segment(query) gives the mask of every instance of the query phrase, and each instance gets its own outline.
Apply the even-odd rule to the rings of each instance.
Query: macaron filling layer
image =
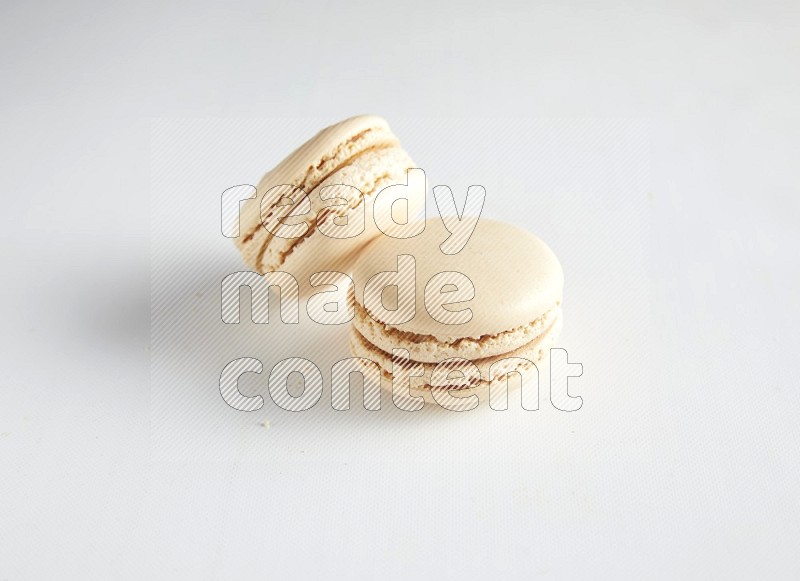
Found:
[[[457,355],[475,364],[480,372],[480,380],[465,386],[460,380],[452,385],[436,386],[448,389],[467,389],[505,379],[507,374],[514,371],[524,371],[544,358],[560,332],[562,324],[561,311],[557,308],[547,327],[532,340],[514,349],[504,353],[476,358]],[[398,360],[391,354],[372,343],[360,333],[355,326],[351,329],[350,340],[350,349],[353,355],[371,360],[379,365],[385,378],[391,379],[395,363],[405,366],[423,365],[424,374],[415,380],[417,389],[430,389],[432,372],[438,363],[454,356],[443,356],[435,362],[417,361],[413,357],[408,360]]]
[[[374,345],[386,352],[396,348],[408,349],[411,359],[422,362],[436,362],[452,357],[462,357],[468,359],[479,359],[510,352],[534,340],[552,325],[553,321],[561,315],[560,301],[532,322],[500,333],[466,337],[441,337],[404,331],[377,321],[370,315],[365,307],[357,302],[355,308],[354,325],[361,335]]]
[[[378,127],[372,127],[363,130],[344,141],[338,143],[333,150],[322,156],[318,162],[308,165],[302,177],[283,181],[294,185],[307,192],[311,191],[332,174],[353,161],[357,157],[370,150],[385,148],[398,144],[397,139],[388,128]],[[259,193],[263,194],[267,190],[276,185],[283,185],[280,181],[270,179],[282,166],[278,167],[264,176],[258,186]],[[262,224],[260,221],[252,226],[241,240],[242,245],[249,242]],[[284,163],[295,157],[299,156],[313,142],[313,138],[292,154]]]
[[[394,183],[402,183],[405,179],[406,171],[413,166],[413,161],[402,148],[389,146],[364,151],[327,176],[308,193],[311,204],[311,216],[308,229],[302,237],[291,239],[276,237],[266,230],[257,264],[265,271],[278,270],[292,253],[306,240],[312,236],[325,221],[343,215],[360,204],[371,200],[383,188]],[[348,205],[332,205],[324,206],[317,193],[322,187],[339,184],[355,186],[361,194],[348,198]],[[348,188],[347,192],[352,194],[353,190]],[[368,241],[363,239],[362,245]]]

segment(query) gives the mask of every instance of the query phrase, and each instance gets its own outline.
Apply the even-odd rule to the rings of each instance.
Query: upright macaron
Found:
[[[456,254],[444,254],[439,246],[450,235],[439,218],[426,220],[424,232],[403,240],[382,235],[366,248],[355,267],[356,293],[355,317],[350,339],[350,348],[353,355],[377,362],[386,378],[391,378],[396,366],[415,367],[422,372],[419,379],[412,381],[412,395],[423,395],[432,388],[475,390],[505,379],[511,371],[523,372],[544,358],[560,332],[562,321],[563,272],[560,263],[550,248],[536,236],[515,226],[481,218],[466,246]],[[473,363],[480,375],[456,374],[457,381],[450,381],[447,373],[432,374],[438,363],[452,358],[463,358]],[[377,288],[369,282],[381,280],[392,283],[376,297]],[[413,256],[413,277],[407,259],[400,256]],[[396,277],[379,273],[399,271]],[[408,355],[407,359],[397,358],[398,353]],[[397,314],[404,307],[406,314]]]
[[[240,218],[241,234],[235,241],[247,266],[260,273],[282,270],[294,275],[302,285],[307,284],[309,275],[320,271],[337,271],[349,273],[360,249],[380,233],[373,219],[372,201],[383,188],[395,184],[405,184],[407,171],[415,166],[385,121],[381,117],[367,115],[350,118],[323,130],[303,144],[264,176],[258,184],[256,196],[243,204]],[[332,236],[333,226],[341,222],[344,214],[365,216],[363,232],[344,232],[345,236]],[[409,215],[413,220],[422,208],[410,207]],[[281,224],[295,224],[281,230]]]

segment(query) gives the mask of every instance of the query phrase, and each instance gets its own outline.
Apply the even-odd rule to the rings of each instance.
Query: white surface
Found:
[[[524,8],[455,7],[405,3],[390,7],[325,5],[318,8],[212,5],[3,5],[0,24],[3,186],[2,253],[4,263],[0,451],[0,578],[123,578],[480,577],[501,573],[516,577],[797,578],[800,573],[800,478],[797,379],[799,172],[798,9],[790,3],[592,3],[580,8],[553,3]],[[550,243],[564,263],[567,281],[565,346],[586,372],[569,386],[584,397],[584,408],[570,415],[544,408],[530,415],[477,411],[445,418],[387,413],[366,422],[357,412],[267,415],[269,430],[235,412],[222,424],[190,407],[209,446],[208,461],[151,459],[151,420],[149,338],[151,117],[312,118],[324,124],[366,110],[386,116],[420,165],[459,192],[478,179],[485,183],[493,216],[525,224]],[[631,127],[629,119],[647,119],[651,171],[563,188],[565,156],[483,180],[481,169],[505,147],[503,136],[474,145],[465,122],[488,117],[589,118],[591,126]],[[193,215],[215,220],[223,188],[259,177],[265,156],[234,139],[218,145],[241,163],[198,182]],[[235,267],[236,255],[225,240],[213,247],[191,239],[176,249],[220,252],[214,268]],[[634,185],[650,175],[644,199],[594,195],[609,183]],[[528,215],[499,206],[493,192],[514,190]],[[215,461],[227,449],[235,430],[241,430],[241,455]],[[196,277],[217,278],[199,264]],[[626,215],[630,231],[614,230]]]

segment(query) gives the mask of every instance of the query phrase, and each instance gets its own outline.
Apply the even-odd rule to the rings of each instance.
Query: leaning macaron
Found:
[[[380,233],[374,223],[372,203],[377,193],[387,186],[406,183],[407,170],[415,166],[384,119],[376,116],[357,116],[324,129],[297,149],[260,180],[255,197],[243,203],[240,217],[241,234],[235,241],[247,266],[260,273],[282,270],[293,274],[303,286],[313,272],[334,271],[349,273],[360,249]],[[346,223],[345,215],[365,217],[363,230],[332,235],[334,223]],[[280,230],[281,224],[294,223],[294,229]],[[414,218],[421,208],[409,208],[410,217]]]
[[[562,316],[563,270],[553,251],[536,236],[515,226],[481,218],[466,246],[456,254],[444,254],[438,247],[449,235],[441,219],[428,219],[421,234],[403,240],[382,236],[366,248],[355,267],[356,293],[355,317],[350,337],[350,348],[353,355],[378,363],[385,379],[391,379],[398,366],[418,369],[419,377],[411,380],[411,395],[422,395],[429,399],[430,388],[477,390],[505,380],[510,372],[524,373],[545,357],[561,330]],[[399,271],[399,257],[404,255],[414,257],[414,276],[397,275],[398,287],[386,286],[380,306],[369,292],[369,281],[382,272]],[[437,364],[453,358],[467,359],[480,373],[464,384],[468,374],[458,375],[451,384],[447,373],[432,374]],[[402,292],[408,301],[409,289],[399,289],[402,284],[414,285],[413,316],[402,322],[386,321],[396,316]],[[453,297],[463,299],[439,306],[446,294],[453,291]]]

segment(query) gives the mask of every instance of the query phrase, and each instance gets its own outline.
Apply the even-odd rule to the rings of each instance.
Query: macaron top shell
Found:
[[[356,299],[364,307],[364,288],[368,280],[378,272],[397,271],[399,254],[412,255],[415,260],[415,313],[411,320],[387,327],[410,333],[433,336],[439,341],[451,342],[463,338],[498,334],[535,321],[562,301],[563,273],[560,263],[550,248],[536,236],[513,225],[481,218],[465,247],[456,254],[446,255],[439,248],[450,235],[440,217],[427,219],[423,233],[410,238],[398,239],[383,235],[371,242],[362,253],[355,267]],[[454,271],[466,275],[475,287],[474,299],[445,307],[449,310],[471,309],[472,317],[463,324],[443,323],[432,317],[425,306],[425,287],[432,277],[443,271]]]

